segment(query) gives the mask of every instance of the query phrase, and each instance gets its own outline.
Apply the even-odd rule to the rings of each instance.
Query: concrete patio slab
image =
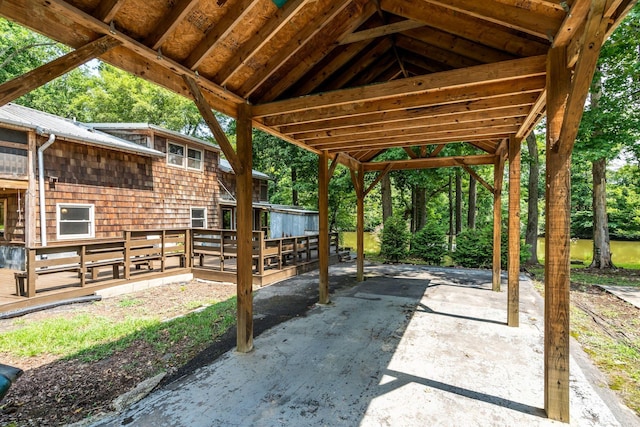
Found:
[[[255,339],[255,350],[247,354],[228,352],[211,364],[153,393],[122,414],[97,422],[96,426],[450,426],[539,426],[566,425],[546,419],[543,409],[543,302],[527,278],[521,280],[520,328],[506,327],[506,292],[492,292],[490,271],[403,266],[374,265],[366,267],[367,281],[345,287],[333,294],[331,305],[313,307],[306,316],[292,319],[265,332]],[[608,394],[609,407],[598,394],[608,392],[589,383],[581,367],[571,358],[571,426],[625,426],[640,425],[637,418]],[[290,286],[276,286],[259,290],[256,299],[295,293],[308,286],[317,286],[317,275],[308,274],[296,278]],[[352,266],[339,265],[331,268],[331,277],[353,280],[355,272]]]

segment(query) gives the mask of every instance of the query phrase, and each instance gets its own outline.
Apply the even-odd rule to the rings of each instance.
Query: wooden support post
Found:
[[[501,286],[501,241],[502,211],[501,198],[504,169],[504,157],[499,154],[494,166],[494,183],[493,206],[493,236],[492,291],[500,292]]]
[[[131,231],[124,231],[125,248],[124,249],[124,278],[129,281],[130,278],[130,268],[131,246]]]
[[[357,281],[360,282],[364,281],[364,196],[364,172],[363,165],[361,162],[356,175],[357,183],[356,189],[357,201],[357,262],[356,260],[357,268]]]
[[[36,285],[37,275],[35,270],[36,254],[36,250],[29,248],[27,251],[27,277],[26,292],[26,296],[30,298],[35,297],[36,293]]]
[[[571,75],[566,63],[566,47],[550,49],[547,65],[547,130],[546,153],[546,186],[545,209],[546,214],[545,235],[545,341],[544,346],[545,410],[549,418],[569,423],[569,339],[570,240],[570,175],[571,153],[559,148],[566,141],[560,140],[571,80]]]
[[[237,150],[238,170],[235,170],[237,190],[237,319],[237,351],[242,352],[250,352],[253,348],[253,321],[252,288],[253,236],[252,221],[252,135],[251,113],[249,104],[239,104],[238,109],[237,132]]]
[[[519,327],[519,281],[520,259],[520,197],[521,149],[521,140],[512,135],[509,141],[509,184],[508,237],[508,317],[507,322],[508,326]]]
[[[319,214],[319,229],[318,246],[319,268],[319,304],[329,304],[329,274],[328,272],[329,262],[328,207],[328,186],[329,178],[327,165],[329,160],[328,151],[324,150],[319,156],[319,162],[318,166],[319,174],[318,202]]]

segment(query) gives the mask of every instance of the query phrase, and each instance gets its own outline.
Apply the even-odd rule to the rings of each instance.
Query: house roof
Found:
[[[123,151],[145,156],[165,156],[162,152],[154,150],[91,128],[85,124],[12,103],[0,107],[0,123],[32,129],[41,134],[52,134],[65,139],[116,150]]]
[[[326,152],[354,169],[363,162],[365,171],[386,169],[375,158],[390,147],[404,147],[410,160],[391,163],[392,169],[491,164],[504,152],[509,138],[523,139],[546,112],[547,57],[552,50],[563,52],[563,61],[573,74],[572,90],[578,94],[571,100],[569,116],[582,107],[600,47],[637,0],[483,0],[290,0],[286,1],[262,0],[104,0],[2,0],[0,14],[76,49],[68,64],[81,63],[76,57],[95,57],[192,99],[197,98],[196,88],[211,108],[237,119],[239,106],[249,103],[252,125],[316,153]],[[450,143],[465,143],[469,149],[463,158],[440,159],[441,148]]]
[[[219,158],[219,167],[223,172],[235,174],[228,160],[221,158]],[[252,169],[252,177],[257,179],[268,180],[273,179],[268,175],[266,174],[256,170]]]
[[[220,147],[216,144],[202,139],[171,130],[149,123],[87,123],[87,125],[99,130],[128,130],[132,131],[141,130],[152,130],[155,132],[160,133],[168,137],[173,137],[188,141],[205,147],[211,150],[220,151]]]

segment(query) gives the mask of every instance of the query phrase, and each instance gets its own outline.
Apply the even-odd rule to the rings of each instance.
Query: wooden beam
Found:
[[[522,79],[528,77],[543,76],[545,72],[546,56],[537,56],[491,64],[485,64],[461,70],[454,70],[379,84],[371,87],[351,88],[333,92],[274,102],[254,106],[256,117],[261,117],[303,111],[310,109],[318,109],[360,102],[375,101],[402,96],[435,92],[441,92],[445,89],[462,88],[468,90],[471,86]]]
[[[381,6],[383,10],[410,19],[422,22],[429,26],[449,33],[467,40],[472,40],[483,45],[520,57],[525,57],[543,54],[548,49],[548,45],[543,41],[532,40],[515,34],[510,30],[499,25],[490,24],[485,20],[463,13],[458,13],[445,7],[424,1],[398,0],[381,0]],[[496,2],[492,2],[485,5],[485,7],[492,7]]]
[[[370,125],[388,125],[392,123],[404,122],[416,120],[429,120],[444,117],[461,114],[461,111],[469,111],[473,113],[487,112],[505,108],[516,108],[526,115],[530,108],[539,97],[538,93],[527,93],[507,94],[499,96],[455,103],[450,103],[443,105],[434,105],[402,110],[384,111],[378,111],[360,115],[356,117],[349,116],[330,119],[324,119],[303,123],[297,123],[278,125],[283,134],[295,134],[305,132],[313,132],[328,131],[335,132],[340,129],[356,127],[366,123]]]
[[[493,22],[499,25],[521,31],[535,36],[544,40],[556,33],[564,17],[564,11],[553,8],[547,8],[539,12],[531,9],[498,2],[479,2],[475,0],[449,0],[445,1],[431,0],[427,1],[479,19]]]
[[[327,151],[323,151],[319,156],[318,200],[319,222],[319,256],[319,304],[327,304],[330,302],[329,297],[329,274],[328,270],[329,264],[329,246],[328,205],[328,187],[329,181],[327,165],[329,158]]]
[[[446,144],[439,144],[433,149],[429,155],[430,158],[434,158],[435,157],[445,148]]]
[[[501,246],[502,224],[502,203],[501,199],[504,173],[504,156],[500,155],[495,157],[494,168],[494,176],[493,219],[493,250],[492,273],[492,290],[498,293],[501,289]]]
[[[402,146],[403,150],[408,154],[411,159],[416,159],[420,157],[414,152],[412,148],[407,146]]]
[[[563,144],[559,149],[571,154],[584,109],[584,104],[588,95],[600,52],[609,22],[603,17],[607,0],[593,0],[591,6],[583,34],[581,38],[581,48],[573,75],[571,87],[563,121],[562,131],[564,135],[560,135],[559,142]]]
[[[243,165],[235,174],[237,190],[236,194],[237,204],[237,247],[238,251],[237,258],[237,351],[244,353],[253,350],[253,301],[252,297],[253,253],[253,220],[252,197],[253,193],[252,162],[252,131],[250,105],[241,103],[238,107],[237,138],[238,161]]]
[[[184,75],[183,78],[188,87],[203,118],[209,127],[217,143],[218,143],[230,164],[236,174],[240,173],[244,167],[243,163],[239,160],[237,155],[227,137],[216,118],[211,108],[204,97],[196,81],[188,76]]]
[[[539,97],[531,108],[526,118],[523,122],[519,131],[517,132],[516,137],[520,139],[525,139],[526,137],[533,129],[543,116],[546,105],[546,90],[541,93]]]
[[[328,175],[328,180],[331,180],[332,177],[339,162],[340,156],[341,158],[342,153],[337,153],[335,157],[332,160],[329,168]]]
[[[552,48],[549,53],[547,95],[546,185],[545,208],[546,215],[545,228],[545,321],[544,368],[545,410],[549,418],[569,423],[570,377],[569,373],[570,365],[570,232],[571,154],[563,150],[557,150],[558,146],[569,141],[561,141],[566,105],[571,86],[571,74],[567,66],[566,47]]]
[[[467,165],[464,164],[460,166],[478,182],[487,189],[490,193],[494,194],[495,193],[495,189],[480,176],[477,172]]]
[[[108,23],[112,21],[117,13],[124,3],[124,0],[102,0],[98,5],[96,9],[94,10],[93,15],[94,16],[101,21]]]
[[[243,0],[236,3],[228,11],[207,33],[204,38],[191,52],[184,62],[185,66],[193,70],[199,67],[202,62],[216,47],[220,46],[223,41],[243,20],[251,12],[253,7],[258,3],[257,0]]]
[[[509,183],[508,236],[508,254],[507,258],[508,268],[508,290],[507,325],[513,327],[519,327],[519,284],[520,262],[520,186],[521,164],[521,140],[517,139],[512,135],[509,140]]]
[[[354,187],[356,188],[357,204],[357,255],[356,260],[357,272],[356,279],[358,283],[364,281],[364,200],[365,196],[364,187],[364,169],[361,163],[355,177],[352,173],[352,178],[354,181]]]
[[[589,12],[591,4],[591,0],[574,0],[562,24],[559,29],[555,34],[555,38],[553,40],[552,47],[559,47],[568,45],[571,40],[575,35],[577,31],[586,18]]]
[[[373,171],[379,171],[387,169],[390,165],[390,170],[425,169],[431,168],[450,167],[464,165],[485,165],[494,164],[495,155],[485,154],[487,155],[478,155],[451,157],[441,157],[421,159],[411,160],[403,160],[380,162],[364,163],[364,172]]]
[[[395,111],[400,111],[403,117],[407,118],[407,113],[419,115],[422,108],[437,107],[443,108],[450,104],[458,104],[454,112],[460,112],[460,103],[464,102],[481,101],[489,102],[492,98],[500,98],[504,100],[506,96],[522,95],[531,93],[535,94],[533,103],[544,88],[545,81],[544,74],[510,81],[482,82],[468,86],[439,88],[422,93],[406,94],[398,93],[396,97],[373,100],[356,101],[348,104],[334,105],[322,108],[310,108],[289,113],[277,114],[262,119],[265,124],[276,127],[289,124],[341,119],[345,118],[352,124],[358,122],[362,123],[360,116],[366,116],[370,114],[391,113]],[[368,88],[379,86],[374,84]],[[308,95],[309,98],[316,95]],[[389,83],[381,83],[385,85]]]
[[[200,0],[178,0],[163,19],[145,39],[143,43],[152,49],[157,51],[167,38],[189,14],[198,4]]]
[[[381,171],[380,172],[374,180],[367,188],[364,192],[364,197],[366,197],[384,176],[391,170],[392,166],[392,165],[388,164],[386,168]]]
[[[425,24],[408,19],[405,20],[360,31],[352,33],[342,38],[339,43],[341,45],[354,43],[397,33],[413,29],[424,27]]]
[[[119,45],[121,43],[110,36],[104,36],[33,70],[0,85],[0,106],[4,105],[9,102],[33,90],[81,65],[90,60],[98,57],[109,50]]]
[[[292,18],[311,0],[288,0],[281,9],[280,7],[277,11],[263,27],[242,45],[242,46],[221,68],[219,72],[214,76],[212,80],[218,82],[224,87],[232,76],[238,71],[241,66],[249,61],[261,48],[269,43],[276,36],[280,29],[287,25]]]
[[[318,34],[336,18],[346,8],[352,4],[350,0],[335,0],[330,2],[328,7],[324,12],[319,14],[311,21],[306,24],[296,36],[296,43],[288,43],[274,56],[270,58],[268,62],[264,64],[259,73],[255,73],[240,86],[236,91],[247,99],[280,68],[284,64],[305,46],[308,41]],[[364,2],[364,0],[354,0],[359,4]]]

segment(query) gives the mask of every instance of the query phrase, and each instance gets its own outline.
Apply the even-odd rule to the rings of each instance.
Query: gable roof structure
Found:
[[[461,159],[435,160],[444,144],[463,142],[474,146],[477,153],[465,163],[490,163],[509,134],[523,139],[545,112],[546,56],[551,47],[567,46],[567,64],[574,68],[585,47],[598,49],[607,34],[611,32],[633,4],[635,0],[532,0],[525,2],[505,0],[478,1],[468,0],[288,0],[279,8],[272,0],[50,0],[4,0],[0,6],[0,14],[76,49],[75,57],[96,57],[188,97],[193,97],[183,77],[194,78],[211,108],[236,118],[238,104],[251,102],[253,125],[317,153],[327,150],[331,158],[342,152],[341,161],[369,163],[390,147],[420,147],[406,152],[412,159],[429,158],[420,162],[393,164],[393,168],[436,166],[459,164]]]
[[[377,181],[389,170],[460,166],[473,175],[472,165],[494,164],[494,186],[481,181],[494,195],[494,291],[500,288],[501,192],[505,159],[509,158],[508,326],[518,326],[519,306],[520,144],[542,117],[547,116],[545,304],[545,410],[550,418],[569,422],[569,273],[570,163],[571,153],[602,44],[635,4],[636,0],[134,0],[0,0],[0,15],[76,49],[65,56],[0,86],[0,106],[95,57],[194,100],[237,176],[238,187],[238,247],[237,270],[238,299],[237,350],[245,353],[253,348],[251,190],[251,125],[319,154],[319,303],[329,303],[328,256],[328,182],[338,162],[350,167],[358,202],[358,240],[357,280],[363,280],[364,255],[362,251],[363,199]],[[236,150],[232,147],[211,109],[238,119]],[[443,158],[443,147],[455,143],[471,145],[471,154]],[[394,146],[406,150],[407,160],[380,161],[380,154]],[[368,171],[380,171],[374,183],[365,190],[363,175]]]

